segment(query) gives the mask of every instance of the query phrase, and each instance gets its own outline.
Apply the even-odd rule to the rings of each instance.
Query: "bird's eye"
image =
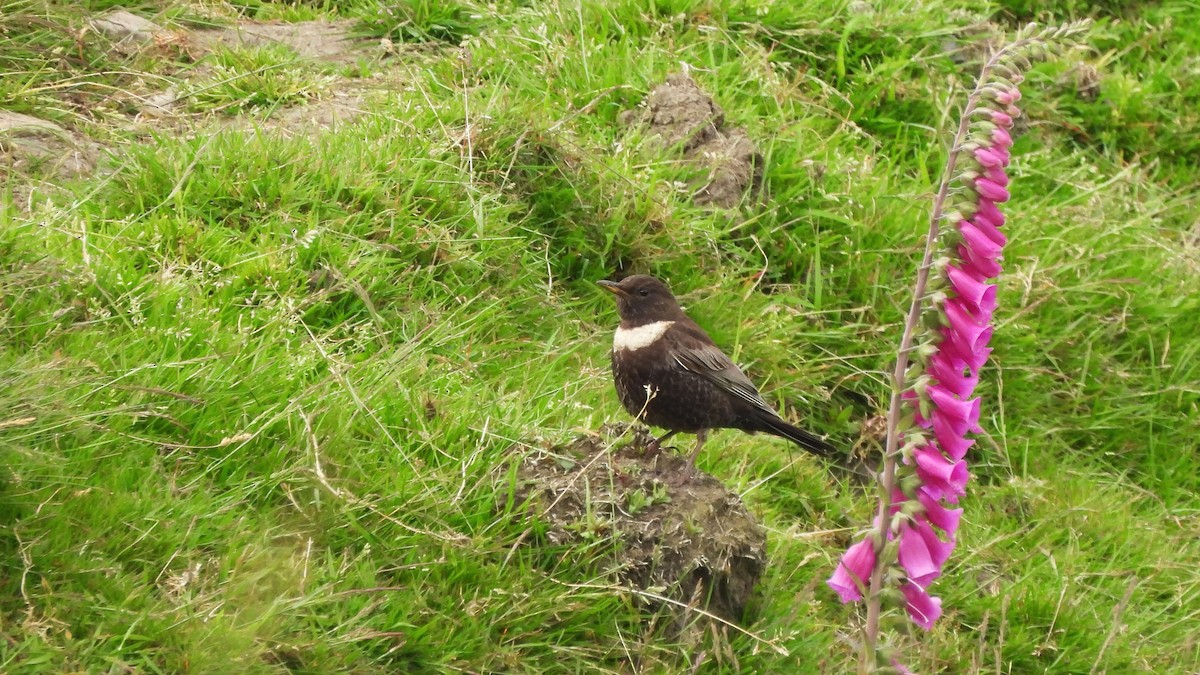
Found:
[[[638,291],[638,292],[641,297],[647,297],[649,294],[648,290],[644,289],[642,289]]]

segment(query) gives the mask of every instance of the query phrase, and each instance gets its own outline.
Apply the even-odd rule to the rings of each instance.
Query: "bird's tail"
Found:
[[[813,454],[824,457],[831,457],[837,452],[836,448],[818,436],[793,425],[776,416],[770,415],[763,415],[760,419],[763,426],[760,430],[790,440]]]
[[[759,419],[760,425],[757,430],[788,439],[806,450],[831,462],[832,466],[843,472],[851,480],[860,485],[867,485],[875,479],[875,471],[872,463],[859,456],[841,451],[816,435],[794,426],[774,415],[762,415]]]

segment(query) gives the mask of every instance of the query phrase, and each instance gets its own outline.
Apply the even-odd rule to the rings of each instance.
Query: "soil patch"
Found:
[[[678,149],[686,159],[708,169],[707,177],[694,185],[693,201],[697,204],[726,208],[737,206],[749,194],[761,186],[763,159],[756,146],[743,129],[726,126],[722,108],[700,87],[687,72],[671,74],[664,83],[652,90],[640,108],[622,116],[623,123],[644,126],[663,149]]]
[[[65,129],[52,122],[23,114],[0,110],[0,168],[17,173],[49,175],[61,179],[73,178],[92,173],[96,169],[101,147],[83,135]]]
[[[192,35],[195,42],[202,48],[209,49],[219,46],[237,48],[282,45],[292,49],[299,57],[332,61],[344,60],[352,57],[362,42],[351,38],[351,29],[355,22],[351,20],[336,21],[311,21],[295,23],[266,23],[244,22],[232,27],[194,31]]]
[[[618,540],[616,567],[620,582],[658,593],[690,606],[704,606],[710,612],[729,621],[739,621],[766,564],[766,534],[738,497],[714,477],[687,466],[687,458],[669,449],[653,449],[653,438],[643,426],[628,430],[625,425],[608,425],[597,435],[583,436],[568,444],[529,453],[520,460],[515,498],[530,516],[550,525],[546,536],[551,544],[590,543],[599,535]],[[693,612],[677,612],[682,624],[701,616]],[[667,609],[683,609],[671,603]],[[653,607],[664,604],[648,600]]]
[[[302,58],[338,61],[352,57],[363,42],[352,37],[353,20],[328,21],[320,20],[292,23],[243,21],[233,26],[189,31],[167,29],[149,20],[124,10],[114,10],[91,20],[89,24],[91,29],[109,38],[118,52],[127,53],[155,45],[174,44],[194,58],[217,47],[239,48],[281,45],[289,48]]]

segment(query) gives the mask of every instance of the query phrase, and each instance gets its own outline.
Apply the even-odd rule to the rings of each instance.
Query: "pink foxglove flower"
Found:
[[[931,494],[936,494],[938,498],[943,498],[955,504],[959,497],[965,495],[965,487],[969,477],[966,462],[962,460],[953,461],[945,457],[935,444],[928,444],[916,450],[913,454],[916,466],[916,474],[925,486],[929,488]]]
[[[920,586],[925,587],[940,575],[942,565],[948,557],[954,546],[953,540],[946,542],[942,541],[934,531],[926,519],[918,519],[913,523],[902,524],[899,539],[898,559],[908,578]]]
[[[914,583],[905,583],[900,588],[906,603],[905,607],[911,619],[923,629],[930,630],[936,620],[940,617],[942,610],[940,598],[929,596],[923,588]]]
[[[945,532],[948,536],[953,537],[958,528],[962,513],[962,509],[948,509],[933,495],[923,487],[916,490],[918,500],[924,509],[924,516],[929,523]]]
[[[871,539],[867,538],[853,545],[846,551],[833,575],[827,582],[830,587],[837,592],[843,603],[859,600],[863,597],[862,590],[868,586],[876,560],[874,545]]]

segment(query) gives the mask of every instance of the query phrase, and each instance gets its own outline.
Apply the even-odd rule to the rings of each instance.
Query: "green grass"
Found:
[[[105,112],[104,102],[107,96],[127,78],[121,76],[123,58],[107,51],[107,42],[94,36],[90,40],[80,36],[86,20],[77,11],[57,4],[31,0],[3,0],[0,4],[0,32],[6,47],[0,51],[0,108],[14,112],[37,115],[60,123],[75,124]]]
[[[344,4],[359,5],[360,33],[373,37],[390,39],[396,42],[442,42],[455,45],[460,44],[465,37],[478,34],[482,24],[482,8],[468,3],[439,0],[413,0],[389,1],[385,0],[380,2],[356,2]]]
[[[0,105],[84,128],[113,148],[109,170],[25,200],[0,199],[0,672],[684,672],[703,650],[703,672],[852,672],[854,652],[843,638],[863,620],[822,584],[853,532],[869,521],[870,500],[811,460],[790,469],[782,440],[723,432],[711,438],[699,463],[741,493],[769,529],[769,566],[744,627],[788,650],[786,657],[739,633],[686,640],[645,621],[632,594],[611,588],[604,557],[611,543],[553,547],[508,502],[513,445],[561,442],[623,415],[610,388],[606,353],[616,312],[592,282],[622,270],[666,276],[694,316],[750,371],[769,399],[851,446],[864,419],[880,412],[948,128],[970,75],[943,51],[944,40],[976,22],[1029,19],[1030,3],[819,3],[516,1],[469,5],[459,33],[431,35],[433,3],[230,3],[226,16],[356,18],[363,34],[384,35],[383,9],[418,7],[428,45],[369,65],[375,87],[357,120],[321,134],[222,129],[217,116],[277,113],[340,87],[327,64],[298,63],[287,50],[220,51],[190,66],[147,55],[126,64],[89,41],[80,58],[70,37],[86,21],[74,4],[7,1],[0,25],[21,48],[1,51]],[[1135,8],[1065,2],[1051,18],[1098,17],[1088,52],[1036,67],[1024,92],[1030,125],[1015,147],[1014,191],[994,353],[983,382],[985,438],[978,443],[959,546],[937,586],[947,612],[931,633],[898,638],[916,672],[1185,673],[1200,671],[1200,469],[1200,312],[1196,177],[1195,3],[1145,3]],[[695,171],[652,151],[640,132],[616,121],[682,61],[766,156],[764,202],[726,213],[695,209],[679,189]],[[147,131],[75,97],[144,86],[132,68],[188,87],[199,132]],[[1068,75],[1081,59],[1099,68],[1100,96],[1088,101]],[[174,3],[144,7],[181,17],[201,10]]]
[[[195,84],[190,96],[192,110],[219,112],[230,115],[264,109],[269,110],[303,103],[318,97],[327,81],[309,72],[313,69],[302,66],[293,51],[284,46],[269,45],[260,47],[228,49],[223,47],[212,55],[205,78]]]

